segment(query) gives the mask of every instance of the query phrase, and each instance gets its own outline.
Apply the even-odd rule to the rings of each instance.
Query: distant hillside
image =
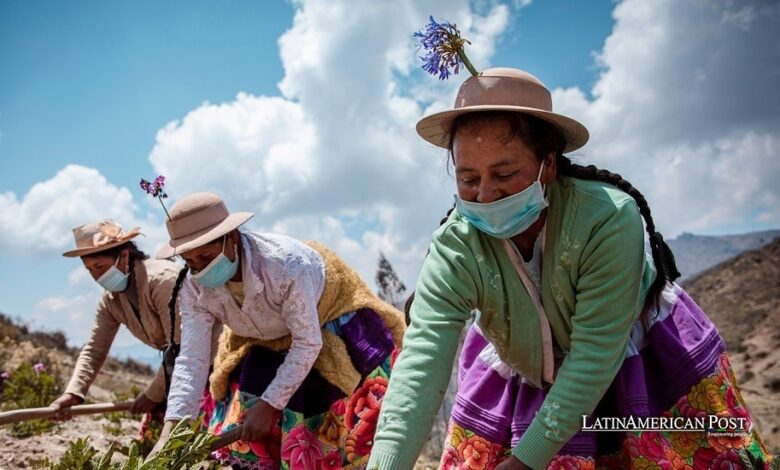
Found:
[[[738,255],[744,251],[757,249],[765,245],[774,239],[780,237],[780,230],[771,230],[737,235],[713,236],[696,235],[688,233],[684,233],[678,237],[669,241],[669,245],[673,252],[683,280],[695,275],[721,262]]]
[[[121,413],[106,413],[108,414],[79,416],[60,424],[51,432],[19,439],[11,435],[9,426],[0,426],[0,469],[31,468],[30,459],[48,458],[57,461],[68,448],[70,443],[78,438],[88,438],[90,443],[95,449],[104,452],[110,447],[120,448],[129,444],[138,431],[138,417],[131,418]],[[65,335],[61,332],[48,332],[32,331],[0,313],[0,371],[14,371],[22,363],[45,362],[48,372],[59,377],[64,388],[70,378],[79,350],[75,348],[68,348]],[[117,400],[117,394],[129,394],[134,386],[143,389],[152,379],[152,368],[133,359],[120,360],[109,356],[88,393],[87,399],[92,402],[107,402]]]
[[[59,331],[54,332],[32,331],[14,321],[8,316],[0,313],[0,362],[4,371],[14,370],[22,362],[45,358],[47,363],[53,364],[65,386],[68,382],[80,349],[68,347],[65,335]],[[88,398],[93,401],[112,400],[115,393],[127,393],[134,384],[143,389],[151,380],[154,370],[149,365],[130,358],[119,360],[110,355],[89,392]]]
[[[709,269],[686,282],[686,289],[718,327],[731,355],[732,363],[751,411],[758,421],[759,427],[769,447],[777,452],[780,448],[780,347],[780,253],[780,238],[761,248],[746,252]]]

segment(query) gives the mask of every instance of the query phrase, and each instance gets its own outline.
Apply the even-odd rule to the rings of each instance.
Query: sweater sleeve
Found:
[[[211,339],[215,321],[212,315],[198,306],[196,295],[191,286],[192,279],[188,278],[183,282],[180,299],[181,313],[181,346],[180,353],[176,360],[168,398],[165,420],[179,420],[188,416],[193,419],[198,415],[200,402],[207,380],[210,363],[212,342],[204,339]]]
[[[82,349],[80,353],[71,378],[65,392],[84,398],[89,388],[94,381],[104,362],[121,323],[110,314],[105,294],[99,303],[96,316],[89,339]]]
[[[373,448],[368,466],[369,469],[412,469],[428,435],[447,388],[460,334],[477,300],[477,287],[474,281],[479,276],[475,258],[460,239],[452,233],[454,229],[447,225],[435,237],[421,271],[411,311],[411,323],[403,339],[404,348],[396,360],[387,392],[384,398]]]
[[[290,281],[285,290],[286,294],[283,300],[282,314],[292,337],[291,346],[275,376],[262,395],[262,399],[273,407],[280,410],[284,408],[311,370],[322,347],[322,337],[317,308],[318,298],[317,283],[322,281],[321,276],[316,279],[311,264],[302,264],[288,273]]]
[[[537,415],[512,451],[513,455],[533,469],[544,469],[562,446],[581,428],[582,416],[591,414],[614,379],[624,359],[631,327],[637,316],[641,279],[645,257],[643,227],[637,207],[633,201],[626,201],[602,224],[594,229],[593,234],[584,246],[579,265],[570,349]]]

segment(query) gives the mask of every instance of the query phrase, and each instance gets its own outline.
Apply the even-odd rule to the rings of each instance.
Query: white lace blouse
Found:
[[[181,352],[176,361],[167,405],[166,420],[177,420],[198,415],[200,400],[207,380],[211,345],[203,338],[210,338],[213,329],[220,323],[226,325],[238,335],[265,340],[278,338],[291,334],[292,344],[282,364],[261,398],[275,408],[283,409],[311,369],[323,344],[317,310],[317,305],[325,285],[325,270],[323,260],[315,250],[298,240],[283,235],[241,232],[242,248],[242,279],[244,287],[244,303],[240,308],[225,285],[214,289],[203,287],[188,275],[180,290],[181,327]]]

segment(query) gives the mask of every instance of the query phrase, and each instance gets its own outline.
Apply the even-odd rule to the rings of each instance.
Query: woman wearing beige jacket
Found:
[[[177,303],[171,301],[182,266],[167,260],[149,259],[131,240],[141,233],[137,228],[125,233],[115,221],[106,220],[78,227],[73,230],[77,248],[62,254],[67,257],[80,257],[85,267],[91,275],[105,290],[97,308],[97,312],[90,337],[80,353],[72,376],[64,394],[51,404],[60,410],[58,417],[64,420],[70,418],[69,407],[83,402],[90,386],[94,381],[103,364],[120,325],[125,325],[131,333],[143,343],[160,351],[170,343],[179,344],[180,332],[180,318]],[[165,400],[166,394],[165,372],[162,364],[151,383],[135,400],[130,411],[136,413],[146,413]]]

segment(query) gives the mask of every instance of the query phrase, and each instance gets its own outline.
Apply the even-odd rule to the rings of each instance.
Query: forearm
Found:
[[[83,399],[92,383],[93,383],[106,359],[111,345],[118,329],[119,324],[116,322],[98,318],[88,341],[82,349],[79,355],[69,382],[64,393],[71,393]]]
[[[434,333],[425,326],[422,330],[413,323],[404,339],[405,348],[398,357],[391,373],[391,379],[383,402],[370,463],[382,469],[406,469],[412,467],[429,435],[434,419],[446,392],[451,374],[451,369],[463,325],[462,321],[456,321],[449,324],[438,325]]]
[[[292,345],[282,364],[277,369],[275,377],[263,393],[261,399],[277,410],[282,410],[303,382],[311,370],[322,347],[322,342],[319,330],[317,330],[318,337],[308,338],[304,343],[294,340]]]

